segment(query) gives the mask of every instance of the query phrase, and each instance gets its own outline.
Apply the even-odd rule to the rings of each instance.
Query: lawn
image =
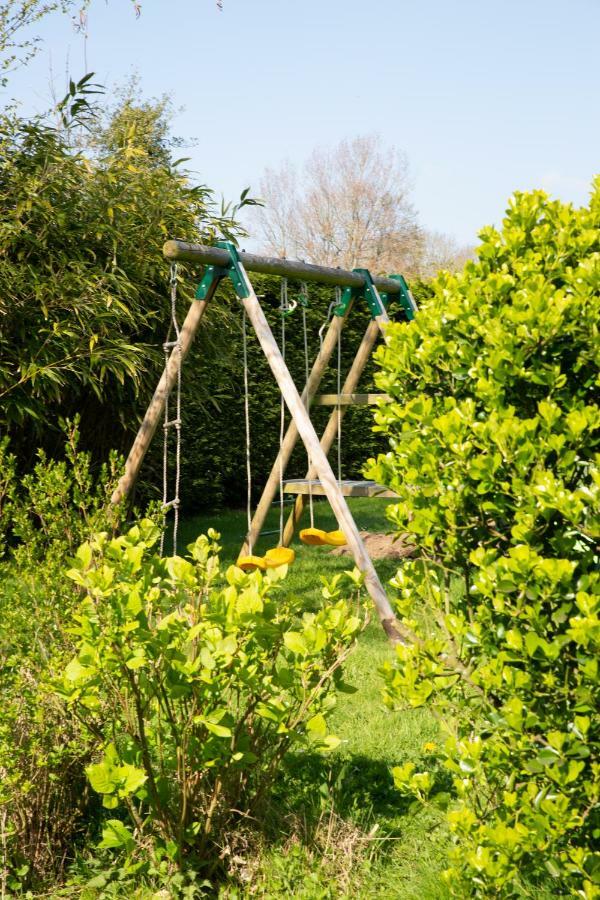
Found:
[[[390,767],[409,760],[427,767],[432,759],[425,746],[439,741],[437,724],[424,709],[392,714],[381,704],[379,667],[392,651],[374,615],[346,666],[346,681],[358,688],[355,694],[341,694],[331,720],[332,731],[343,741],[340,748],[328,757],[298,756],[290,761],[279,789],[272,826],[254,867],[246,873],[249,885],[243,896],[325,898],[351,896],[424,900],[449,896],[441,881],[448,837],[437,821],[410,807],[394,790]],[[330,576],[354,565],[348,557],[332,557],[326,548],[305,547],[296,539],[293,545],[297,555],[286,579],[289,590],[300,593],[309,608],[320,597],[320,574]],[[188,518],[180,529],[180,550],[210,526],[220,531],[223,563],[234,562],[245,533],[245,513],[239,510]],[[360,530],[385,531],[385,500],[351,499],[351,509]],[[328,529],[338,527],[326,502],[315,503],[315,525]],[[384,584],[394,574],[396,563],[382,561],[375,563]],[[277,544],[277,534],[261,538],[259,552]],[[277,529],[279,511],[274,507],[265,530]],[[224,896],[240,896],[236,891]]]

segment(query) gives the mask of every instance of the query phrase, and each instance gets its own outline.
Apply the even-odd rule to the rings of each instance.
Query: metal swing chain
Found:
[[[166,375],[172,351],[177,353],[177,369],[175,415],[173,420],[169,420],[169,393],[167,392],[164,409],[163,436],[163,508],[167,513],[172,507],[173,511],[173,555],[177,555],[177,541],[179,521],[181,462],[181,386],[182,354],[181,333],[177,317],[177,295],[178,271],[177,264],[173,263],[170,270],[170,284],[171,318],[166,340],[163,345]],[[175,476],[175,494],[172,500],[168,501],[168,432],[171,427],[175,427],[176,435]],[[160,554],[163,555],[165,535],[165,529],[163,528],[160,545]],[[170,340],[172,332],[175,332],[175,340]]]
[[[281,393],[280,400],[280,424],[279,447],[279,504],[280,508],[279,525],[279,540],[280,546],[283,546],[284,523],[284,490],[283,481],[284,477],[282,449],[285,431],[285,404],[283,393]],[[280,304],[281,320],[281,353],[284,363],[286,359],[286,328],[285,326],[286,318],[290,310],[288,295],[288,281],[284,277],[281,282]]]
[[[252,484],[250,419],[249,402],[248,361],[247,336],[247,315],[244,307],[243,316],[243,362],[244,396],[245,430],[246,440],[246,463],[247,485],[247,523],[248,531],[247,538],[249,555],[253,555],[253,547],[251,530],[252,522]]]

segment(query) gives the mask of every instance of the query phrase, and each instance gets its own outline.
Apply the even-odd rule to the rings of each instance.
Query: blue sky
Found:
[[[228,198],[236,197],[247,184],[256,187],[263,169],[289,159],[300,164],[315,146],[331,145],[344,138],[378,131],[385,143],[402,148],[408,156],[414,181],[414,200],[423,225],[471,243],[482,224],[500,221],[508,197],[514,190],[541,187],[564,199],[585,203],[592,175],[600,171],[600,70],[598,48],[600,33],[600,0],[508,0],[504,2],[428,0],[226,0],[220,13],[214,0],[142,0],[142,16],[137,21],[127,0],[94,1],[90,13],[86,52],[89,69],[110,89],[137,72],[146,96],[168,94],[179,109],[174,131],[198,142],[186,152],[201,180]],[[51,71],[59,97],[64,93],[66,69],[77,79],[85,72],[83,42],[66,17],[55,16],[40,27],[44,50],[30,66],[14,75],[3,99],[18,98],[28,112],[49,106]]]

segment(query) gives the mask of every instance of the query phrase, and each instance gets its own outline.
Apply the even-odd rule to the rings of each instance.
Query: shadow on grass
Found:
[[[361,754],[323,756],[316,753],[292,753],[285,761],[266,805],[259,816],[259,825],[262,862],[256,875],[264,890],[263,897],[294,896],[330,900],[355,896],[384,897],[389,900],[441,900],[449,895],[440,875],[446,860],[447,838],[442,816],[422,809],[412,798],[403,797],[394,787],[391,769],[401,759],[377,759]],[[419,761],[424,767],[437,768],[435,760]]]
[[[269,818],[278,832],[277,819],[283,820],[290,816],[303,822],[306,830],[305,838],[310,841],[324,815],[333,812],[339,817],[366,833],[375,825],[389,838],[399,838],[420,812],[421,806],[411,797],[403,796],[395,787],[391,771],[393,767],[406,759],[382,760],[359,754],[329,757],[316,754],[290,754],[282,768],[280,777],[272,790],[273,813]],[[432,758],[418,761],[418,766],[430,771],[435,779],[437,790],[452,793],[451,776]]]

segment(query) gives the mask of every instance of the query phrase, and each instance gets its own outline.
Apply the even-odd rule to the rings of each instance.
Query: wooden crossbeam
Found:
[[[371,497],[394,498],[398,495],[383,486],[373,481],[359,480],[343,480],[338,486],[345,497]],[[284,480],[284,492],[299,495],[325,496],[326,492],[319,479],[310,479],[292,480]]]
[[[329,406],[372,405],[382,402],[389,401],[390,397],[386,394],[372,393],[351,393],[349,394],[322,394],[314,398],[313,405],[320,406]]]

